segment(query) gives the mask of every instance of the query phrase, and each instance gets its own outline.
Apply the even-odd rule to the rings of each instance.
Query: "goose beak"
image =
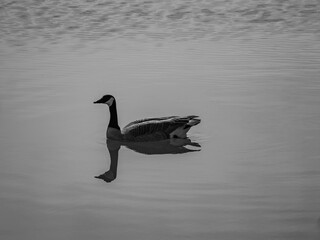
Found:
[[[104,102],[100,100],[98,100],[92,103],[96,104],[102,103]]]

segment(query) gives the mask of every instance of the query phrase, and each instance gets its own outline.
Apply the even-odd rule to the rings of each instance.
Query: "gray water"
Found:
[[[0,239],[227,239],[319,239],[320,235],[320,77],[320,1],[259,0],[199,1],[117,1],[89,0],[85,1],[37,0],[15,1],[3,0],[0,8]],[[109,114],[106,107],[91,103],[107,93],[116,96],[120,127],[139,118],[175,115],[199,115],[202,120],[201,124],[191,129],[189,135],[190,141],[202,146],[184,146],[191,150],[201,150],[177,154],[177,148],[170,144],[137,146],[106,145],[105,132]],[[108,172],[108,182],[94,178]],[[119,147],[118,159],[111,161],[109,153],[113,156]]]

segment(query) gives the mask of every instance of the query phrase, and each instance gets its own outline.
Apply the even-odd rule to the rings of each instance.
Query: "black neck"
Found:
[[[113,104],[109,107],[110,115],[110,119],[108,127],[112,127],[113,128],[121,130],[120,129],[120,128],[118,124],[117,110],[116,105],[116,101],[114,100]]]

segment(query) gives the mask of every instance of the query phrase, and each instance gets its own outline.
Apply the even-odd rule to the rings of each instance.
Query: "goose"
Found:
[[[107,139],[122,141],[137,142],[144,142],[159,141],[167,139],[178,138],[187,138],[187,133],[191,127],[196,125],[200,123],[201,119],[198,119],[198,116],[192,115],[181,117],[177,116],[173,116],[154,118],[148,118],[134,121],[125,126],[121,131],[118,124],[118,120],[116,102],[115,98],[111,95],[104,95],[102,98],[94,102],[94,104],[107,104],[109,108],[110,114],[110,118],[106,134]]]

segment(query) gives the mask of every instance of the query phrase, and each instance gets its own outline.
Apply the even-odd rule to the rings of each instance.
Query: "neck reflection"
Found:
[[[143,154],[150,155],[173,154],[184,154],[184,153],[200,151],[200,144],[196,142],[193,142],[188,138],[185,139],[170,139],[162,141],[154,142],[124,142],[113,140],[107,139],[107,148],[109,153],[110,159],[110,165],[108,171],[98,176],[95,176],[95,178],[101,179],[108,183],[114,181],[117,177],[117,171],[119,151],[122,145],[136,152]]]

